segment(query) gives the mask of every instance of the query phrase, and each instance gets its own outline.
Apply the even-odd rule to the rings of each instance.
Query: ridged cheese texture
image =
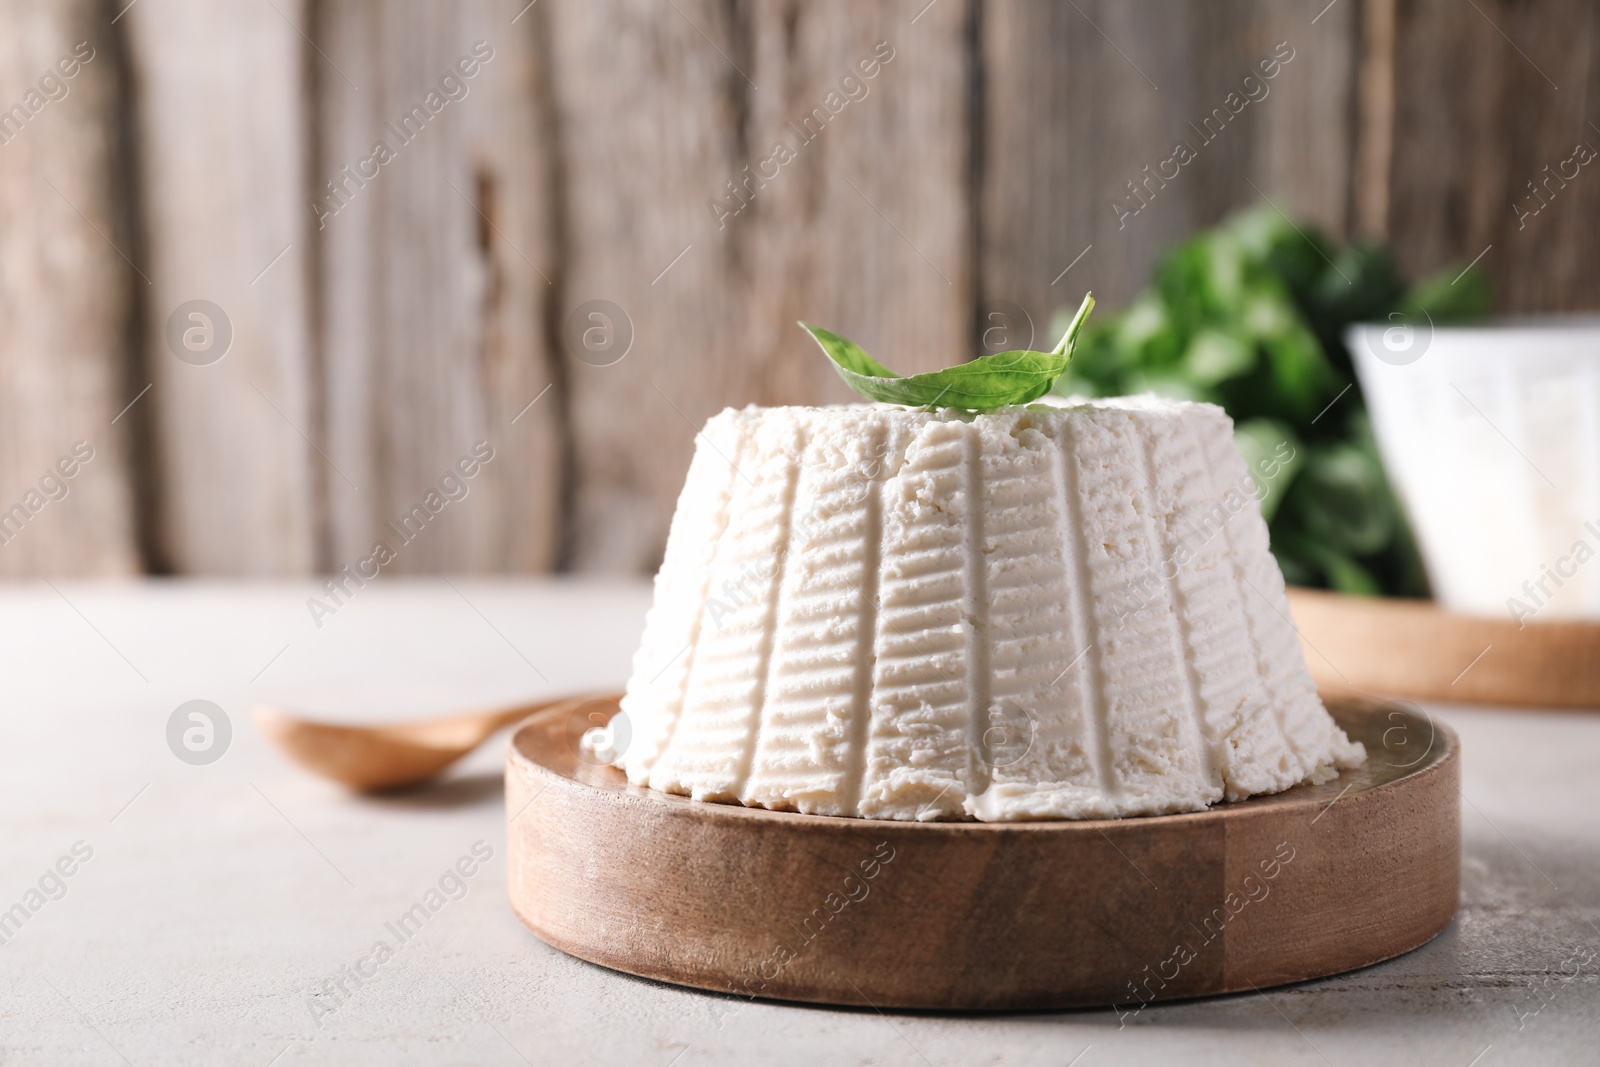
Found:
[[[918,820],[974,817],[986,821],[1098,818],[1181,812],[1325,779],[1366,759],[1322,707],[1303,659],[1249,473],[1233,444],[1231,420],[1216,406],[1138,397],[972,414],[868,405],[727,409],[705,425],[678,506],[619,723],[609,737],[632,782],[699,799],[834,816]]]

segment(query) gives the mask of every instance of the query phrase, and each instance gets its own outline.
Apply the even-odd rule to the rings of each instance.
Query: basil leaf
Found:
[[[981,357],[948,369],[909,376],[898,376],[852,342],[831,331],[801,322],[834,364],[842,379],[858,394],[870,400],[907,406],[959,408],[980,411],[1028,403],[1045,394],[1065,371],[1082,326],[1094,302],[1088,294],[1055,350],[1047,353],[1030,350],[1016,350]]]
[[[839,373],[853,390],[868,399],[907,406],[940,407],[985,410],[1029,402],[1044,394],[1067,367],[1067,357],[1050,353],[1020,350],[987,356],[944,370],[903,377],[885,377],[860,374],[839,365]]]
[[[810,333],[838,368],[855,374],[881,378],[898,378],[896,374],[878,362],[853,342],[843,336],[823,328],[811,325],[802,321],[798,324]]]

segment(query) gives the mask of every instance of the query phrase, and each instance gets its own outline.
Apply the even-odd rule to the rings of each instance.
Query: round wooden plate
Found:
[[[510,902],[525,925],[546,942],[574,956],[635,975],[737,995],[884,1008],[991,1010],[1115,1005],[1124,1014],[1152,1001],[1261,988],[1350,970],[1407,952],[1439,934],[1456,912],[1459,883],[1459,757],[1455,733],[1414,709],[1346,700],[1330,701],[1330,712],[1369,750],[1368,764],[1331,782],[1182,815],[1099,821],[1020,823],[917,823],[820,817],[704,803],[633,787],[613,768],[584,763],[577,738],[615,711],[615,697],[572,702],[529,719],[510,739],[507,778]]]
[[[1289,602],[1310,671],[1323,691],[1365,691],[1429,700],[1539,707],[1600,708],[1600,624],[1580,621],[1531,621],[1520,626],[1506,618],[1478,617],[1449,612],[1428,601],[1348,596],[1317,590],[1290,588]]]

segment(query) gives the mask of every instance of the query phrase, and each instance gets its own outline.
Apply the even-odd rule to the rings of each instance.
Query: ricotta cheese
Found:
[[[1181,812],[1327,778],[1366,759],[1321,706],[1290,621],[1283,584],[1228,417],[1216,406],[1139,397],[968,414],[870,405],[728,409],[706,423],[677,507],[644,636],[622,704],[629,739],[615,759],[634,783],[707,800],[826,815],[918,820],[972,817],[987,821],[1096,818]]]

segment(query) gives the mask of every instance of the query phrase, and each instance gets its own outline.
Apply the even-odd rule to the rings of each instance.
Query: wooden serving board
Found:
[[[1248,990],[1342,972],[1392,957],[1434,938],[1455,915],[1459,886],[1459,743],[1448,727],[1403,708],[1345,700],[1329,705],[1341,725],[1369,748],[1368,764],[1332,782],[1183,815],[1100,821],[1017,823],[917,823],[820,817],[698,802],[631,786],[616,769],[582,762],[576,739],[615,711],[615,698],[596,698],[542,712],[517,730],[508,747],[507,785],[510,898],[517,915],[539,938],[574,956],[639,976],[741,996],[903,1009],[1011,1010],[1115,1005],[1124,1014],[1152,1001]]]
[[[1600,709],[1600,624],[1585,622],[1529,622],[1520,628],[1510,620],[1470,616],[1447,611],[1428,601],[1348,596],[1317,590],[1290,588],[1289,601],[1309,668],[1322,691],[1379,693],[1416,699],[1514,706]]]

